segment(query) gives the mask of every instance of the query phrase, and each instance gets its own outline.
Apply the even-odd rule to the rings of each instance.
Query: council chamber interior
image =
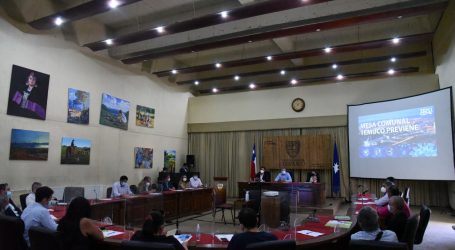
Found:
[[[455,177],[453,131],[453,87],[455,83],[455,2],[444,0],[398,0],[376,1],[342,0],[240,0],[224,1],[202,0],[0,0],[0,212],[0,246],[2,250],[53,249],[343,249],[455,249]],[[100,239],[88,237],[81,221],[77,229],[83,240],[89,238],[91,243],[78,248],[64,242],[62,221],[67,222],[75,200],[89,203],[88,223],[103,233]],[[162,220],[159,233],[170,237],[181,245],[163,244],[136,240],[138,236],[144,237],[147,223],[158,223],[155,214]],[[382,231],[379,240],[358,240],[354,235],[367,231],[361,221],[367,212],[375,216],[376,230]],[[52,219],[53,230],[30,229],[32,205]],[[392,230],[396,207],[393,199],[406,214],[399,232]],[[247,232],[268,235],[275,240],[243,240],[245,244],[235,243]],[[247,227],[244,215],[253,211],[254,227]],[[394,231],[395,242],[382,242],[389,231]],[[45,186],[52,191],[51,199],[41,198]]]

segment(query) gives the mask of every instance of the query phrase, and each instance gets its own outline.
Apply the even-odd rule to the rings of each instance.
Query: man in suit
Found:
[[[269,182],[271,181],[271,177],[270,172],[266,171],[265,172],[265,167],[262,166],[260,169],[260,171],[256,174],[255,181],[260,182]]]

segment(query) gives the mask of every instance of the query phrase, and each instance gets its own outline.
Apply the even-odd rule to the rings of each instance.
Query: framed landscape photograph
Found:
[[[63,137],[62,139],[61,152],[61,164],[68,164],[89,165],[90,163],[90,159],[91,141],[86,139],[75,138],[71,138]]]
[[[11,136],[10,153],[9,160],[36,160],[45,161],[48,159],[49,141],[49,132],[44,132],[27,130],[17,129],[12,129]]]
[[[135,168],[142,168],[149,169],[153,167],[153,149],[149,148],[134,147],[135,164]]]
[[[168,168],[168,171],[171,172],[175,172],[176,158],[176,150],[164,150],[164,167]]]
[[[83,124],[87,125],[89,122],[90,96],[88,92],[78,90],[70,88],[68,90],[68,114],[67,121],[68,123]]]
[[[126,130],[128,129],[129,110],[130,102],[117,98],[103,92],[102,96],[102,100],[100,118],[100,124]]]
[[[36,71],[15,65],[13,65],[10,86],[7,113],[9,115],[19,116],[29,118],[44,120],[46,119],[46,112],[48,95],[48,91],[50,76],[46,74]]]
[[[155,113],[155,109],[137,105],[136,114],[136,125],[139,126],[151,128],[154,128]]]

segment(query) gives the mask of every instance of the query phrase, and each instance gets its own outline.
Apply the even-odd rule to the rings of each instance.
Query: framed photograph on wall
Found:
[[[87,92],[75,89],[69,88],[68,91],[68,114],[67,121],[68,123],[83,124],[89,124],[90,94]]]
[[[155,113],[155,109],[137,105],[136,114],[136,125],[139,126],[151,128],[154,128]]]
[[[153,149],[151,148],[146,148],[136,147],[134,148],[135,168],[140,168],[151,169],[153,166]]]
[[[61,152],[61,164],[68,164],[89,165],[90,163],[90,159],[91,141],[86,139],[77,138],[73,138],[63,137],[62,139]]]
[[[15,65],[13,65],[12,70],[8,103],[7,112],[8,115],[18,116],[36,119],[45,120],[46,118],[46,112],[48,95],[48,91],[50,76],[46,74],[36,71]]]
[[[129,112],[130,102],[110,95],[103,92],[102,96],[102,100],[100,118],[100,124],[122,129],[127,130],[128,126]]]
[[[12,129],[11,136],[10,153],[9,160],[37,160],[44,161],[48,160],[49,140],[49,132],[34,131],[28,130],[16,129]]]
[[[176,150],[164,150],[164,167],[166,167],[167,168],[169,172],[175,172],[176,158]]]

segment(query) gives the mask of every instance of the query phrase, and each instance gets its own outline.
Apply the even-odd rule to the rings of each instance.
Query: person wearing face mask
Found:
[[[387,205],[389,201],[389,196],[387,193],[388,187],[389,189],[392,185],[393,187],[393,183],[389,181],[386,181],[381,187],[381,194],[383,194],[380,199],[376,200],[375,203],[378,206],[382,207]]]
[[[8,184],[9,183],[2,183],[4,184],[0,184],[0,195],[4,194],[5,195],[6,195],[9,201],[9,207],[14,211],[20,215],[22,212],[22,210],[18,207],[16,205],[12,199],[13,195]]]
[[[265,167],[261,167],[259,172],[256,175],[255,180],[258,182],[270,182],[271,180],[270,172],[266,171],[265,172]]]
[[[52,219],[50,214],[48,210],[49,202],[52,200],[53,190],[46,186],[44,186],[37,189],[35,194],[36,198],[35,200],[36,202],[26,207],[20,218],[24,221],[24,238],[29,245],[29,239],[28,232],[31,227],[35,226],[39,227],[43,227],[52,231],[56,231],[58,226],[56,222]]]
[[[390,216],[386,219],[385,226],[386,230],[387,229],[395,232],[398,238],[398,239],[402,239],[405,229],[408,217],[409,217],[405,208],[406,204],[403,198],[399,196],[392,196],[389,201],[389,208]]]
[[[20,218],[21,214],[21,212],[14,209],[14,207],[10,204],[8,196],[6,194],[2,194],[1,196],[0,194],[0,214],[5,214],[3,215],[17,218]]]
[[[166,175],[165,175],[163,180],[161,184],[159,185],[161,186],[160,190],[165,191],[175,190],[175,189],[172,185],[170,175],[168,174]]]
[[[283,168],[280,173],[276,176],[275,181],[276,182],[281,182],[288,183],[292,182],[292,180],[291,175],[287,172],[285,168]]]
[[[152,189],[151,181],[151,177],[149,176],[145,176],[138,185],[138,192],[141,193],[147,193],[151,191]]]
[[[190,186],[193,188],[198,188],[203,186],[201,179],[199,178],[197,174],[194,174],[193,177],[190,178]]]
[[[189,185],[188,180],[186,175],[182,175],[179,182],[178,187],[179,189],[183,190],[189,187]]]
[[[127,182],[128,181],[128,177],[126,176],[121,176],[119,181],[114,183],[112,187],[112,194],[111,196],[112,198],[125,197],[133,194]]]

